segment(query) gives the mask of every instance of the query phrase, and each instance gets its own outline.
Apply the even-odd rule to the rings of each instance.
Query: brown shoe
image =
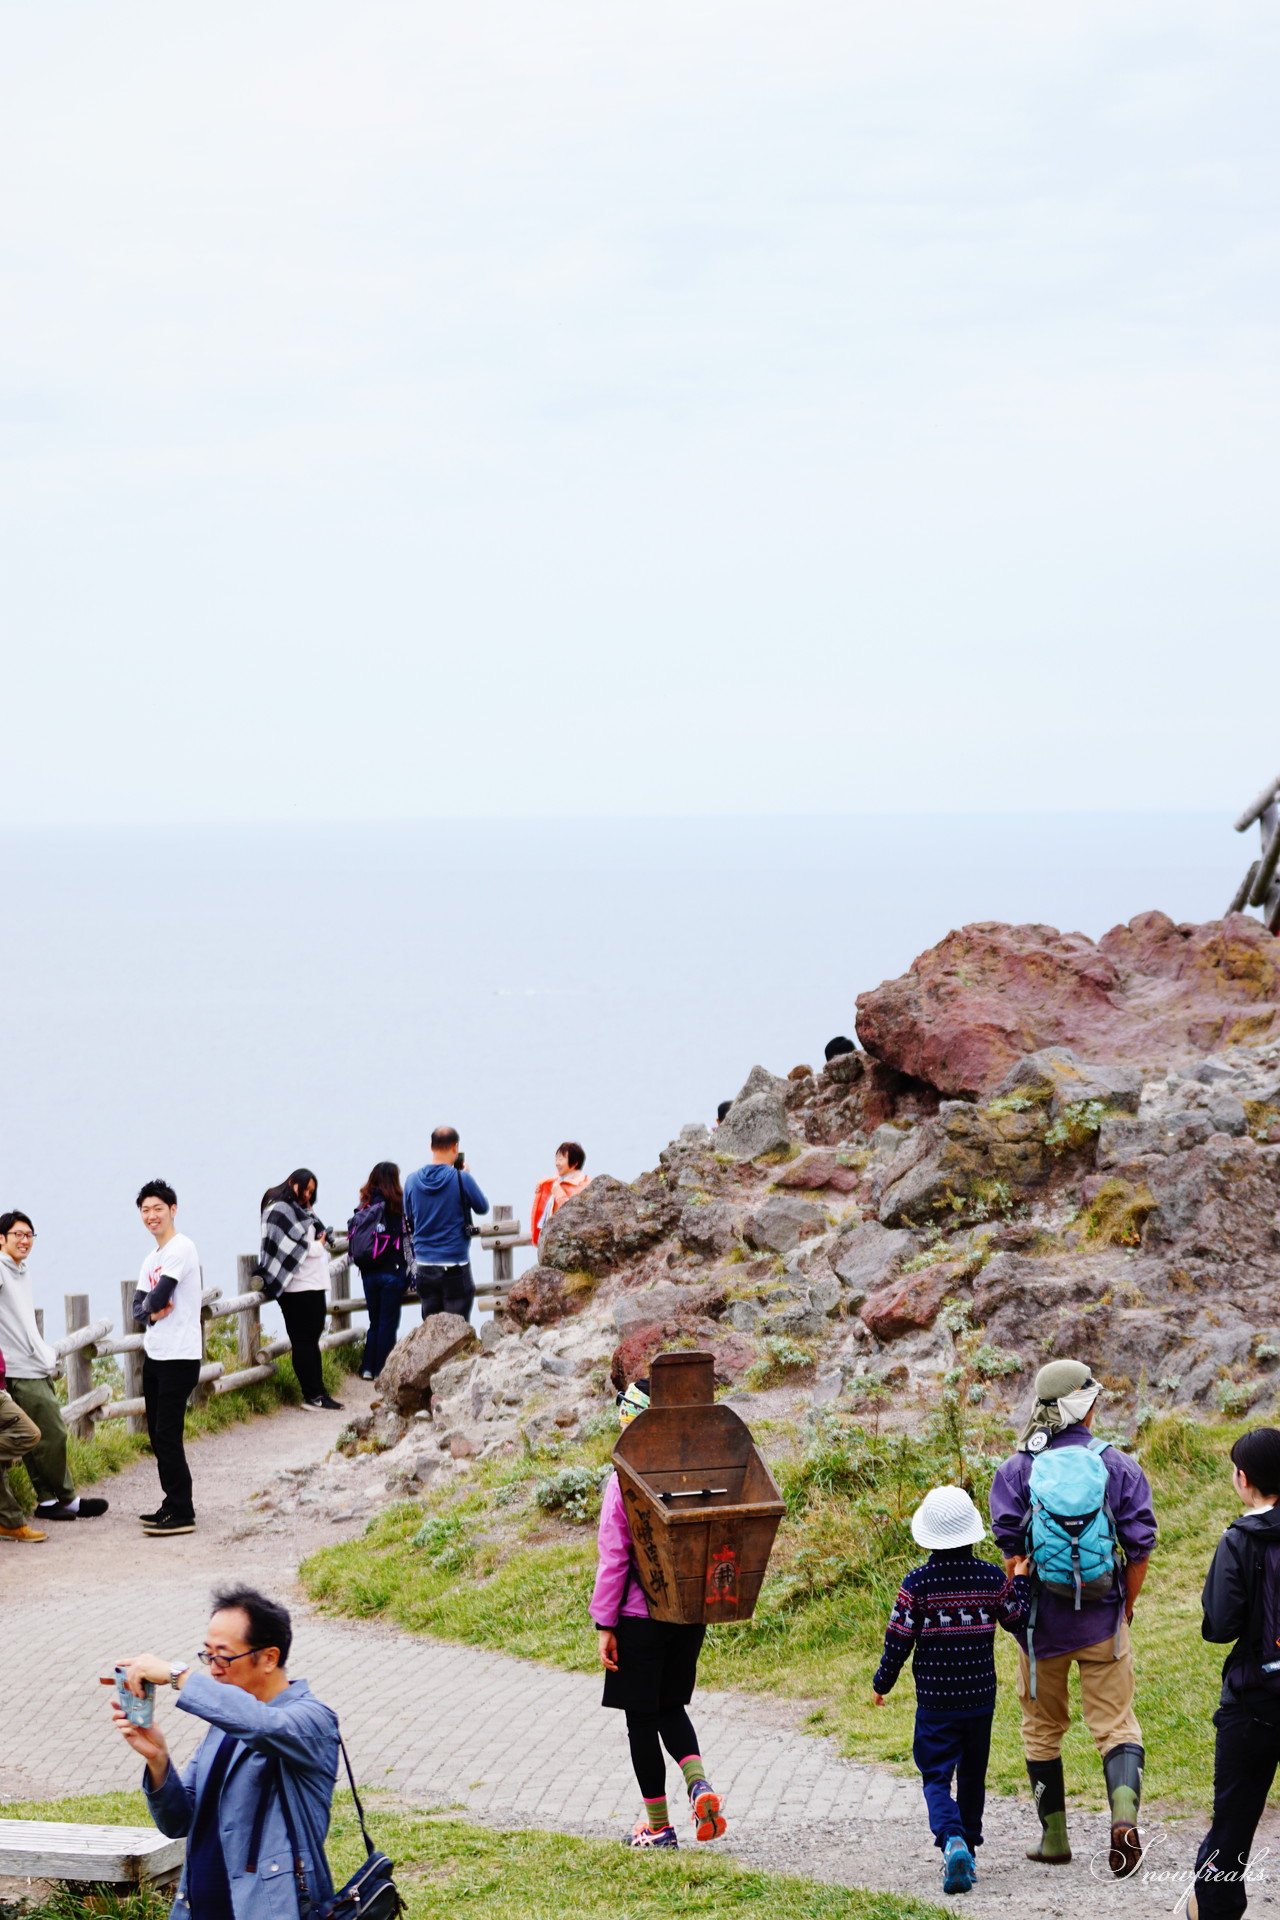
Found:
[[[25,1524],[16,1529],[0,1528],[0,1539],[5,1539],[21,1542],[39,1542],[47,1539],[47,1534],[32,1528]]]
[[[1142,1861],[1143,1853],[1138,1829],[1131,1823],[1124,1822],[1112,1826],[1109,1859],[1110,1870],[1115,1878],[1127,1878],[1136,1872]]]

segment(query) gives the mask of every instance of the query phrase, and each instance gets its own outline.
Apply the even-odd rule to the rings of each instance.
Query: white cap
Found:
[[[912,1517],[911,1531],[918,1545],[933,1550],[948,1549],[977,1544],[986,1537],[982,1517],[968,1493],[963,1488],[947,1485],[931,1489]]]

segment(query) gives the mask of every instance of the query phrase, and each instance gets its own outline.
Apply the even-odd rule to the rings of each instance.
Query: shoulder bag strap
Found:
[[[342,1737],[339,1732],[339,1745],[348,1778],[362,1836],[366,1847],[367,1857],[372,1857],[376,1850],[368,1832],[363,1808],[357,1788],[351,1763]]]
[[[255,1815],[246,1865],[246,1872],[256,1873],[267,1806],[273,1789],[278,1791],[298,1885],[302,1913],[306,1912],[309,1902],[303,1864],[284,1786],[283,1773],[277,1758],[267,1773]],[[377,1851],[368,1832],[364,1811],[345,1744],[339,1732],[339,1745],[368,1858]]]
[[[463,1171],[455,1166],[454,1169],[457,1180],[458,1196],[462,1213],[462,1217],[464,1232],[470,1237],[472,1229],[472,1210],[466,1192],[463,1177]]]
[[[279,1759],[274,1758],[267,1773],[255,1817],[245,1871],[256,1874],[267,1805],[273,1789],[278,1792],[289,1844],[298,1896],[300,1915],[304,1916],[310,1911],[311,1903],[301,1851],[299,1847],[285,1789],[283,1774]]]

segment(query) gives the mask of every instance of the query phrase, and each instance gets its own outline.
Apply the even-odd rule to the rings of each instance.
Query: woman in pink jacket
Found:
[[[603,1500],[598,1535],[598,1567],[590,1611],[598,1630],[600,1659],[606,1670],[602,1705],[625,1711],[632,1761],[646,1811],[625,1843],[632,1847],[676,1848],[679,1842],[667,1808],[664,1746],[679,1766],[688,1792],[696,1838],[702,1842],[722,1836],[726,1830],[719,1797],[710,1786],[687,1709],[693,1693],[705,1627],[652,1620],[638,1574],[617,1473],[610,1477]],[[619,1416],[624,1425],[649,1406],[649,1380],[639,1379],[618,1396]]]

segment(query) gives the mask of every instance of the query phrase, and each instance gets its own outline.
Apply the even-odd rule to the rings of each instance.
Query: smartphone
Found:
[[[141,1727],[150,1727],[153,1722],[156,1689],[154,1683],[147,1681],[143,1682],[144,1691],[141,1698],[132,1692],[126,1684],[127,1666],[119,1665],[114,1668],[119,1703],[131,1724]]]

